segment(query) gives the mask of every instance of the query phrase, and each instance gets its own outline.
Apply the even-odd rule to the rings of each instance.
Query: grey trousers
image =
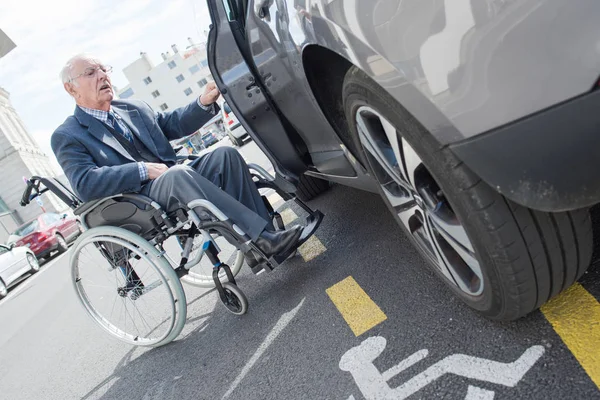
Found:
[[[268,211],[252,179],[246,163],[237,150],[229,147],[220,147],[196,160],[188,166],[177,165],[170,168],[158,178],[150,182],[143,187],[141,193],[153,199],[169,212],[187,204],[192,200],[205,199],[211,202],[226,215],[254,241],[264,229],[272,227]]]

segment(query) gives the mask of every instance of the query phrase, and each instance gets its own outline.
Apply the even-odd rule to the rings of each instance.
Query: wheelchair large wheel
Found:
[[[120,340],[133,345],[157,347],[168,343],[179,335],[185,323],[187,308],[186,299],[181,283],[173,269],[161,253],[141,237],[124,229],[113,227],[97,227],[84,232],[76,242],[71,258],[72,279],[77,296],[84,308],[96,323],[108,333]]]
[[[200,253],[201,257],[198,263],[189,270],[188,274],[182,277],[181,281],[190,285],[205,288],[211,288],[215,287],[214,281],[212,275],[213,267],[208,257],[204,255],[202,250],[203,240],[202,235],[196,235],[190,255],[190,261]],[[214,241],[221,250],[219,257],[221,261],[230,266],[231,271],[234,277],[240,272],[244,262],[244,257],[242,252],[229,243],[222,236],[216,235],[212,235]],[[170,262],[172,263],[173,267],[177,267],[181,258],[181,252],[184,244],[180,242],[179,237],[170,237],[163,245]],[[228,282],[225,272],[221,271],[219,276],[222,283]]]

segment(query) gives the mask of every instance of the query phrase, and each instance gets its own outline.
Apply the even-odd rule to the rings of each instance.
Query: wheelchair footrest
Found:
[[[276,255],[270,258],[268,264],[270,264],[273,268],[279,265],[292,256],[302,244],[304,244],[316,231],[320,225],[325,215],[318,210],[315,210],[307,217],[306,224],[303,230],[303,232],[298,241],[297,244],[285,253]]]

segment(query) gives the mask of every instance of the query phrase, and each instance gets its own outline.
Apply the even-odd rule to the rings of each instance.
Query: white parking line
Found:
[[[14,297],[27,288],[33,283],[33,281],[40,277],[44,272],[48,271],[51,266],[55,263],[60,260],[70,252],[68,251],[54,258],[40,267],[40,270],[35,274],[24,280],[17,288],[10,290],[8,295],[0,301],[0,307],[6,304],[10,299]]]
[[[257,361],[284,329],[292,320],[303,305],[305,299],[302,299],[300,303],[293,309],[288,312],[284,313],[271,331],[245,366],[222,398],[224,399],[230,396]]]

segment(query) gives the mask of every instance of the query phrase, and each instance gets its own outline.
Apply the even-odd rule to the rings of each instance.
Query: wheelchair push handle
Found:
[[[47,191],[49,189],[45,188],[40,189],[40,184],[41,182],[39,177],[34,176],[26,180],[26,188],[21,198],[20,205],[24,207],[29,204],[35,198]]]

